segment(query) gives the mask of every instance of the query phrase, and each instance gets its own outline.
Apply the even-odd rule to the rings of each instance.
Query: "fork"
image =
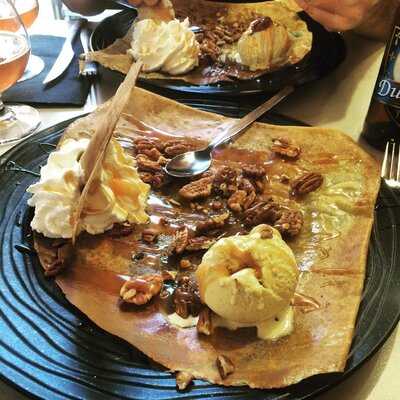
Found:
[[[80,38],[84,52],[85,54],[80,56],[80,62],[79,75],[89,78],[94,78],[98,73],[98,67],[95,62],[86,60],[86,54],[90,51],[89,48],[90,36],[89,31],[87,27],[83,27],[80,34]]]
[[[398,149],[396,152],[396,143],[393,141],[388,141],[386,145],[384,157],[381,172],[381,176],[389,187],[398,189],[400,186],[400,143],[397,145]],[[395,161],[397,157],[397,162]]]

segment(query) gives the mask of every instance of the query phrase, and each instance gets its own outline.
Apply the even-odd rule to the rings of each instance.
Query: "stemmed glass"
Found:
[[[0,0],[0,145],[15,142],[33,133],[40,124],[39,112],[30,106],[22,105],[15,106],[5,105],[1,100],[1,94],[6,90],[15,84],[22,75],[26,67],[31,50],[29,37],[20,17],[15,8],[13,0]]]
[[[39,13],[39,5],[38,0],[13,0],[13,3],[24,25],[27,30],[30,28],[37,18]],[[28,63],[23,75],[19,80],[19,82],[32,78],[36,76],[41,73],[45,65],[43,60],[39,57],[31,53],[29,59]]]

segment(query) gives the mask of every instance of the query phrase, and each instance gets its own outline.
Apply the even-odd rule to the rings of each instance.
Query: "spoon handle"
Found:
[[[225,131],[213,139],[208,146],[208,149],[211,150],[220,145],[229,141],[244,130],[266,112],[272,108],[289,95],[295,89],[291,86],[287,86],[271,98],[246,115],[242,118],[237,121]]]

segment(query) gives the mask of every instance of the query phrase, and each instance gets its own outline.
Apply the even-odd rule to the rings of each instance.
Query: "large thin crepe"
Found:
[[[289,31],[293,33],[292,43],[287,53],[286,60],[279,65],[273,66],[272,70],[298,63],[308,54],[312,46],[312,33],[308,31],[306,23],[299,18],[297,14],[278,1],[274,2],[269,1],[256,3],[226,3],[212,2],[205,0],[172,0],[177,16],[188,16],[191,23],[196,23],[199,15],[216,16],[219,12],[226,15],[226,20],[234,22],[249,19],[252,14],[270,17],[274,21],[278,22],[287,27]],[[126,73],[133,61],[132,56],[126,52],[131,46],[133,27],[122,39],[118,39],[110,46],[102,50],[89,53],[87,58],[97,62],[107,68],[121,72]],[[240,79],[252,79],[269,71],[248,71],[236,72],[232,74],[209,74],[205,75],[197,68],[186,74],[178,76],[173,76],[159,72],[141,73],[142,77],[150,79],[176,79],[199,85],[219,82],[223,80],[231,80],[231,75]]]
[[[134,310],[119,309],[117,305],[123,276],[132,274],[130,245],[103,235],[78,242],[75,259],[62,274],[56,277],[56,281],[69,300],[99,326],[109,332],[126,340],[154,360],[172,371],[187,371],[196,377],[224,385],[248,385],[254,388],[274,388],[288,386],[315,374],[343,371],[351,344],[364,281],[367,251],[373,216],[373,211],[380,181],[376,162],[346,136],[335,130],[318,128],[274,126],[256,122],[235,144],[235,148],[269,152],[271,138],[283,136],[292,140],[302,147],[302,155],[296,164],[324,175],[324,184],[319,190],[306,196],[301,202],[305,217],[305,224],[299,237],[289,243],[302,271],[297,291],[312,298],[320,304],[320,308],[295,307],[295,328],[293,334],[276,342],[258,340],[253,332],[241,331],[230,332],[221,328],[209,337],[198,335],[196,328],[182,329],[169,324],[155,303],[145,308]],[[170,134],[206,138],[211,139],[220,123],[230,123],[228,118],[194,109],[135,87],[125,112],[116,129],[116,134],[135,135],[138,131],[136,119],[140,119],[140,126],[148,125]],[[106,104],[97,111],[73,123],[62,138],[87,136],[91,134]],[[235,371],[225,379],[220,378],[215,362],[217,356],[222,354],[230,358],[235,366]],[[268,174],[291,172],[292,163],[279,161]],[[46,241],[36,236],[36,246],[40,258],[44,261]]]

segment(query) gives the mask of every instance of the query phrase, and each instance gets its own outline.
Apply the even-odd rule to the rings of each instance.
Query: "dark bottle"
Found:
[[[373,94],[363,132],[363,136],[368,143],[375,147],[383,149],[387,141],[393,139],[400,143],[400,9],[398,7],[392,32],[389,38],[383,60]]]

